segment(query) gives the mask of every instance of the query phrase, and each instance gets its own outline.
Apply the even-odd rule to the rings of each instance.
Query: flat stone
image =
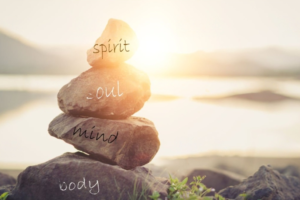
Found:
[[[95,118],[91,117],[87,118],[81,118],[63,114],[59,114],[49,125],[48,131],[52,137],[53,136],[66,142],[73,145],[76,148],[89,154],[96,159],[106,163],[118,165],[125,169],[131,169],[135,167],[144,165],[151,161],[158,151],[160,146],[160,142],[158,138],[158,134],[152,122],[144,118],[132,117],[121,120],[114,120]]]
[[[280,174],[278,171],[274,170],[269,166],[261,166],[257,172],[252,176],[249,177],[237,185],[226,188],[220,191],[220,193],[223,197],[228,198],[240,200],[244,199],[244,197],[241,197],[240,194],[247,194],[247,200],[270,199],[274,200],[293,199],[293,200],[300,199],[300,178],[291,176],[289,177]]]
[[[101,35],[96,41],[93,47],[87,51],[87,60],[89,64],[93,67],[105,67],[114,66],[127,60],[131,58],[136,51],[138,47],[138,42],[137,37],[135,33],[128,24],[121,20],[114,19],[110,19],[104,30]]]
[[[143,167],[138,167],[133,170],[125,170],[119,167],[106,164],[92,159],[83,153],[78,152],[76,153],[67,153],[41,164],[26,168],[18,177],[18,181],[16,186],[11,192],[8,199],[19,200],[73,200],[77,199],[94,200],[109,200],[120,199],[124,200],[133,199],[129,196],[133,196],[134,186],[138,200],[140,196],[147,197],[155,191],[159,192],[163,200],[167,195],[168,184],[165,184],[166,180],[158,179],[156,177],[152,176],[150,171]]]
[[[116,119],[125,118],[132,115],[143,107],[146,100],[148,100],[151,95],[150,86],[150,81],[146,73],[143,72],[128,64],[122,64],[122,67],[108,68],[92,68],[86,71],[61,88],[58,94],[58,103],[61,110],[65,113],[72,115]]]

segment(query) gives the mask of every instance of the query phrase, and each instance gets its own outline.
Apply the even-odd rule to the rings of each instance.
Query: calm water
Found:
[[[158,158],[194,155],[212,154],[225,155],[275,156],[300,156],[300,101],[293,101],[289,100],[276,103],[253,102],[242,100],[211,101],[195,101],[192,97],[217,97],[240,93],[252,92],[264,90],[271,90],[284,95],[295,98],[300,98],[300,81],[287,79],[263,78],[209,78],[205,77],[193,78],[165,78],[151,77],[152,89],[152,97],[136,115],[148,118],[154,122],[160,135],[161,147],[153,162],[158,162]],[[14,76],[0,75],[0,97],[1,101],[0,114],[0,134],[1,138],[0,153],[0,162],[13,162],[36,163],[43,162],[68,151],[75,151],[72,146],[50,136],[47,131],[49,122],[61,112],[57,106],[56,97],[58,90],[75,76]]]

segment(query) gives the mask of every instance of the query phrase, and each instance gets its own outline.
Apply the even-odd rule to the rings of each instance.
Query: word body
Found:
[[[77,185],[75,182],[71,182],[68,184],[65,182],[59,183],[59,187],[61,191],[67,191],[67,190],[71,191],[76,190],[74,189],[80,190],[84,188],[85,189],[89,189],[89,193],[93,195],[97,195],[100,191],[98,179],[94,185],[92,185],[91,181],[87,182],[90,184],[88,184],[89,188],[87,188],[86,184],[85,177],[83,177],[83,181],[78,181]]]

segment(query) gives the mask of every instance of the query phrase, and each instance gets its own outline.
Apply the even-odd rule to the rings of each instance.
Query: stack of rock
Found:
[[[125,63],[136,51],[138,44],[136,35],[129,25],[120,20],[110,19],[105,29],[94,45],[87,53],[87,59],[92,68],[84,72],[61,88],[58,94],[58,103],[60,108],[64,113],[56,117],[49,125],[48,131],[50,135],[63,140],[83,152],[71,153],[66,153],[45,163],[28,168],[19,176],[16,188],[13,192],[14,199],[53,199],[99,199],[127,199],[134,190],[134,184],[138,183],[137,188],[146,187],[148,195],[157,190],[162,196],[166,196],[167,186],[163,180],[153,177],[145,167],[138,167],[144,165],[151,161],[156,154],[160,146],[158,135],[153,123],[148,119],[130,116],[142,108],[151,95],[150,88],[150,81],[147,74]],[[27,190],[24,190],[23,184],[27,184]]]
[[[110,19],[105,29],[100,38],[98,38],[94,47],[87,52],[88,56],[88,61],[92,68],[84,72],[79,76],[61,88],[58,94],[58,102],[60,109],[65,113],[56,117],[49,125],[49,134],[73,145],[77,149],[87,153],[97,159],[106,163],[115,164],[125,169],[129,169],[146,164],[154,157],[158,150],[160,145],[157,132],[152,122],[144,118],[130,116],[140,110],[151,95],[150,88],[150,82],[147,74],[123,62],[131,57],[136,49],[137,43],[137,39],[135,34],[131,28],[125,23],[121,21]],[[108,52],[115,47],[115,52]],[[107,52],[103,52],[106,48]]]

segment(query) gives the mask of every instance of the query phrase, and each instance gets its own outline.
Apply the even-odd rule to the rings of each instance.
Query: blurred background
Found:
[[[188,170],[197,167],[204,167],[230,170],[243,175],[251,175],[261,164],[270,164],[281,169],[291,165],[296,173],[300,166],[300,61],[300,1],[259,0],[243,1],[238,0],[182,1],[175,0],[145,1],[107,1],[91,0],[83,1],[61,0],[45,1],[35,0],[11,1],[0,0],[0,170],[17,171],[31,165],[44,162],[67,151],[75,151],[72,146],[52,137],[47,133],[48,125],[53,118],[61,113],[57,104],[56,95],[60,88],[82,72],[90,68],[86,60],[86,52],[101,34],[110,18],[120,19],[128,23],[135,31],[139,39],[140,46],[136,54],[127,62],[150,74],[152,97],[136,115],[145,117],[153,121],[160,135],[161,147],[155,159],[150,163],[154,166],[166,166],[175,170]]]

